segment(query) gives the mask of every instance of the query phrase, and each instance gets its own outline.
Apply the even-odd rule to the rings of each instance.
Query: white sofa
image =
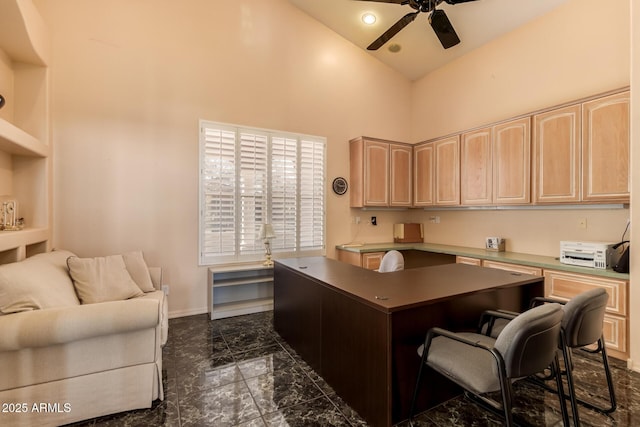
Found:
[[[155,290],[148,289],[141,295],[129,299],[83,304],[69,271],[68,260],[73,254],[65,250],[36,255],[16,263],[0,265],[0,390],[0,425],[23,426],[38,426],[60,425],[127,410],[150,407],[155,399],[164,399],[162,380],[162,346],[166,343],[168,330],[167,299],[161,290],[161,272],[159,268],[148,268],[148,275]],[[25,293],[20,294],[24,283]]]

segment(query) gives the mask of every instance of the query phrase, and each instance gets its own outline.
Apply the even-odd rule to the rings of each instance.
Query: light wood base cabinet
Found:
[[[628,292],[629,282],[601,277],[550,270],[545,270],[545,295],[567,301],[580,293],[596,288],[605,288],[609,296],[604,322],[603,332],[608,354],[614,357],[626,360],[629,351],[628,338],[629,334],[628,325]]]
[[[528,274],[536,276],[542,276],[542,269],[537,267],[532,267],[523,265],[507,263],[498,262],[489,260],[483,260],[482,265],[484,267],[504,270],[513,272],[515,273]]]
[[[338,249],[336,251],[338,261],[345,262],[356,266],[361,267],[372,270],[377,270],[385,253],[384,251],[376,252],[361,253],[347,251]]]
[[[456,263],[466,264],[470,265],[481,266],[482,262],[482,260],[477,258],[461,256],[456,256]]]

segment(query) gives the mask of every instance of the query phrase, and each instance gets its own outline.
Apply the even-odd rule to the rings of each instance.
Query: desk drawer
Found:
[[[498,269],[520,273],[525,274],[530,274],[536,276],[542,276],[542,269],[540,268],[533,267],[516,264],[505,263],[487,260],[485,260],[481,263],[483,267]]]
[[[468,257],[462,256],[456,256],[456,263],[467,264],[472,265],[481,266],[482,260],[477,258]]]

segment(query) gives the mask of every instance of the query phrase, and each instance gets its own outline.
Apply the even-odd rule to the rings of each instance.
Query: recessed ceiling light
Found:
[[[402,49],[401,45],[394,43],[389,45],[388,50],[393,53],[397,53],[398,52]]]
[[[362,20],[365,24],[370,25],[374,24],[375,23],[377,18],[376,17],[373,13],[368,12],[362,15]]]

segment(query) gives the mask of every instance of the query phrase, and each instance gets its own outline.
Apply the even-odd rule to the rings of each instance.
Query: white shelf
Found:
[[[265,298],[241,301],[239,302],[216,304],[215,310],[211,314],[211,320],[219,319],[229,317],[255,313],[265,311],[273,310],[273,297],[269,298]]]
[[[252,278],[229,280],[223,280],[214,282],[213,286],[214,288],[223,287],[236,286],[240,286],[248,284],[269,283],[273,283],[273,277],[256,277]]]
[[[27,228],[19,231],[0,231],[0,251],[12,249],[19,247],[41,242],[49,239],[47,228]]]
[[[52,155],[49,102],[50,98],[50,71],[47,66],[51,53],[50,38],[45,24],[32,0],[0,0],[0,53],[3,57],[3,71],[0,81],[2,87],[6,89],[7,104],[0,119],[0,161],[4,164],[0,174],[0,192],[4,200],[17,200],[19,213],[30,227],[19,231],[0,231],[0,264],[19,261],[32,255],[50,250],[52,230],[51,223],[53,203],[52,184]]]
[[[15,155],[42,157],[47,157],[49,154],[49,147],[41,142],[37,139],[11,123],[3,119],[0,119],[0,150]]]
[[[212,320],[264,311],[273,310],[273,268],[258,264],[240,264],[220,267],[212,267],[208,269],[208,282],[210,287],[209,300],[210,316]]]

